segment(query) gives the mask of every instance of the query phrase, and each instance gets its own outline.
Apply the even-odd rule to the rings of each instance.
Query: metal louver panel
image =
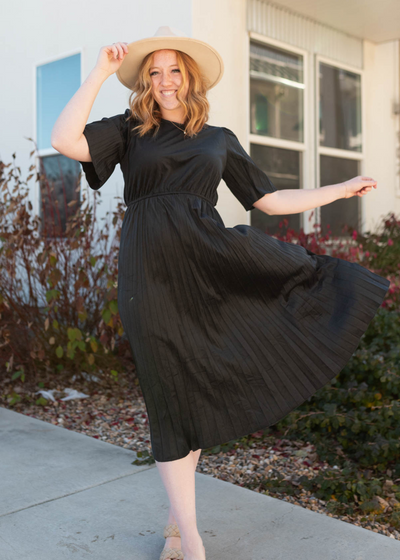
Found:
[[[351,36],[308,18],[272,4],[264,0],[247,0],[247,30],[252,31],[289,44],[361,69],[363,68],[363,40]]]

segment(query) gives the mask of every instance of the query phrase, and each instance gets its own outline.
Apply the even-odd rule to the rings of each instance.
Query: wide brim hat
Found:
[[[153,37],[143,39],[132,42],[128,44],[128,51],[120,67],[116,72],[117,77],[123,85],[132,90],[138,78],[140,65],[146,55],[154,51],[162,49],[171,49],[180,51],[185,53],[192,57],[197,63],[201,72],[207,81],[207,88],[210,89],[216,86],[223,76],[224,68],[223,60],[219,54],[212,46],[205,42],[187,36],[179,30],[166,26],[161,26],[157,31]]]

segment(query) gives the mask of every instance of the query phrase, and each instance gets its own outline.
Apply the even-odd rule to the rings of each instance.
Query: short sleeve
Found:
[[[104,185],[114,171],[116,165],[122,161],[126,151],[129,135],[129,131],[134,125],[133,120],[126,121],[131,112],[130,109],[126,109],[125,113],[116,115],[111,117],[105,117],[100,120],[86,124],[83,133],[87,140],[92,161],[90,162],[80,162],[89,185],[92,189],[97,190]]]
[[[241,145],[236,135],[229,129],[222,127],[225,136],[226,144],[226,163],[222,178],[233,194],[247,211],[254,209],[253,203],[262,198],[265,194],[274,192],[278,189],[272,183],[268,177],[254,162]]]

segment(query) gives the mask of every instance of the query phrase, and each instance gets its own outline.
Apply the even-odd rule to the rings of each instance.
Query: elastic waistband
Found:
[[[208,198],[202,195],[188,191],[174,191],[176,192],[155,193],[143,196],[135,199],[129,202],[127,205],[129,207],[136,203],[140,201],[148,198],[157,196],[176,195],[189,195],[204,199],[205,200],[214,206],[214,203]]]

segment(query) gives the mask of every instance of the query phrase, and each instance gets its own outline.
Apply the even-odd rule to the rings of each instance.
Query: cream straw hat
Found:
[[[116,73],[117,77],[123,85],[132,90],[138,77],[140,64],[146,55],[156,50],[165,49],[170,49],[182,51],[192,57],[197,63],[203,75],[208,82],[208,89],[213,88],[221,80],[224,70],[223,60],[217,51],[208,44],[202,41],[188,37],[178,30],[167,26],[161,26],[157,31],[153,37],[143,39],[129,43],[128,46],[129,51]]]

